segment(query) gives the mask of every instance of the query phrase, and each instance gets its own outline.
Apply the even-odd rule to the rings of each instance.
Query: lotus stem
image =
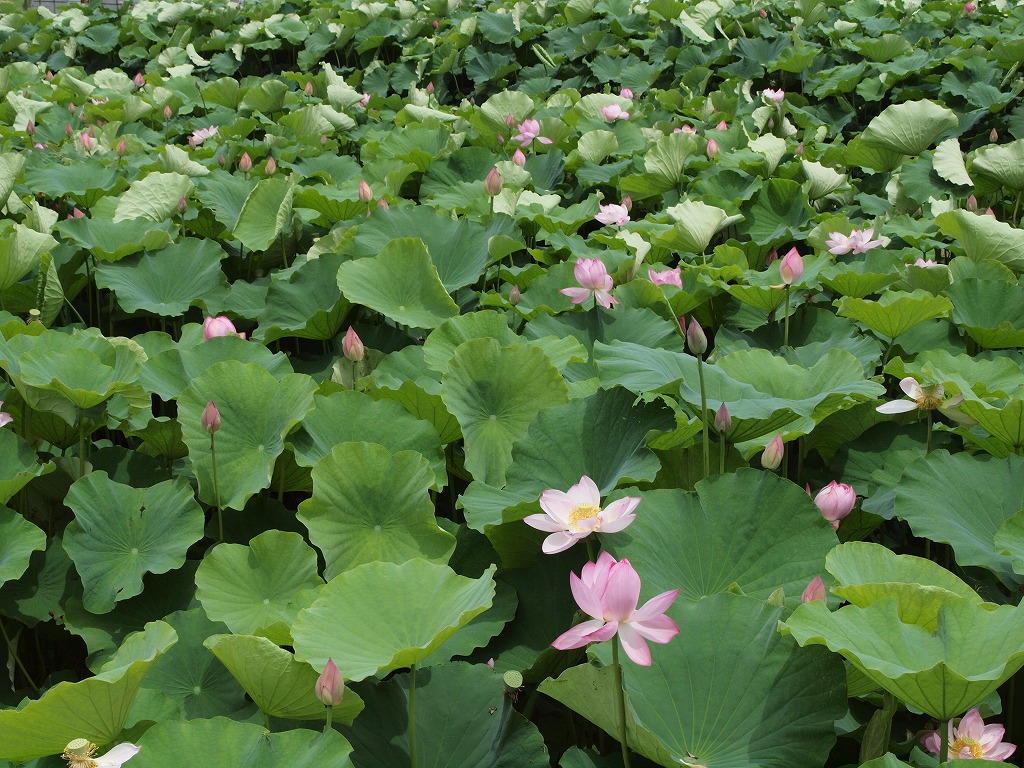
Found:
[[[415,698],[416,676],[416,667],[414,663],[410,668],[409,694],[408,701],[408,735],[410,755],[410,762],[411,768],[418,768],[415,722]]]
[[[719,446],[719,466],[720,474],[725,474],[725,462],[727,447],[727,442],[724,435],[720,437]]]
[[[701,355],[697,355],[697,365],[699,379],[701,402],[702,435],[703,447],[703,475],[706,479],[710,473],[710,451],[708,418],[706,402],[706,393],[705,382],[702,359]]]
[[[85,473],[85,444],[84,423],[82,415],[80,413],[79,418],[79,478],[83,477]]]
[[[785,291],[784,327],[784,341],[783,346],[789,346],[789,336],[790,318],[789,314],[790,294],[790,286],[786,284]]]
[[[627,739],[625,713],[625,691],[623,686],[621,666],[619,662],[619,639],[617,634],[612,637],[612,665],[614,670],[616,691],[615,696],[617,724],[624,768],[631,768]]]
[[[926,437],[926,455],[930,455],[932,448],[932,437],[933,415],[931,410],[926,410],[926,428],[927,432]]]
[[[939,766],[944,762],[948,762],[949,736],[949,721],[942,721],[939,728],[940,734],[940,749],[938,758]]]
[[[31,688],[38,694],[39,688],[35,683],[25,666],[18,655],[16,649],[9,636],[2,620],[0,620],[0,633],[3,637],[13,661],[20,670]]]
[[[597,554],[595,548],[592,537],[585,537],[585,542],[587,547],[588,555],[588,560],[591,562],[596,562],[597,558]]]
[[[331,730],[332,724],[332,719],[333,705],[326,705],[326,721],[324,729],[325,733]]]
[[[215,451],[215,442],[214,433],[210,434],[212,472],[217,512],[219,541],[224,542],[224,534],[221,501],[219,491],[216,456]]]

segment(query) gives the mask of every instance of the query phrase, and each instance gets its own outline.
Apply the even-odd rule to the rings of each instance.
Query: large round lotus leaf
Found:
[[[442,400],[459,421],[465,440],[465,466],[475,479],[491,485],[502,486],[512,459],[512,445],[525,434],[531,422],[541,410],[568,402],[568,386],[546,355],[538,348],[520,344],[503,348],[495,338],[472,339],[459,346],[442,381]]]
[[[266,299],[266,304],[259,316],[259,327],[254,335],[254,339],[268,343],[282,337],[294,337],[321,340],[331,339],[336,335],[351,307],[341,296],[336,279],[337,271],[344,258],[339,254],[326,253],[315,259],[311,259],[287,271],[275,274],[271,280]]]
[[[377,443],[394,453],[407,450],[417,451],[427,459],[435,476],[432,485],[435,490],[445,487],[447,480],[444,455],[438,433],[429,422],[416,418],[397,403],[387,400],[376,401],[362,392],[347,390],[314,397],[314,407],[305,417],[299,430],[289,437],[289,443],[294,449],[296,461],[300,466],[312,467],[340,443],[361,441]]]
[[[105,262],[115,262],[125,257],[145,250],[155,252],[171,243],[176,230],[172,220],[156,222],[142,218],[114,223],[110,217],[93,216],[66,220],[57,223],[56,228],[64,238],[82,248],[88,249],[97,260]]]
[[[921,626],[900,622],[896,598],[888,598],[862,608],[850,604],[831,614],[821,600],[803,604],[779,628],[802,645],[823,645],[846,658],[880,686],[904,702],[940,720],[947,720],[963,713],[979,703],[1024,665],[1024,607],[983,605],[961,599],[948,601],[939,608],[937,632],[930,632]]]
[[[549,757],[542,737],[534,724],[515,711],[512,699],[506,694],[502,676],[487,666],[451,663],[416,671],[416,736],[418,765],[438,768],[548,768]],[[365,690],[366,708],[354,727],[343,731],[354,747],[353,760],[361,768],[407,768],[410,764],[408,738],[408,705],[410,674],[403,673]]]
[[[235,635],[221,634],[208,637],[204,644],[234,676],[264,714],[274,717],[304,720],[325,719],[326,708],[316,694],[316,684],[320,673],[308,664],[296,661],[293,655],[266,638],[249,635]],[[363,702],[357,693],[348,688],[341,703],[333,708],[332,718],[337,723],[350,724],[363,708]]]
[[[313,496],[299,505],[297,517],[309,529],[311,542],[325,555],[327,579],[365,563],[380,562],[400,563],[417,558],[445,564],[455,548],[455,538],[438,527],[429,492],[435,478],[426,460],[416,451],[403,451],[393,454],[381,445],[364,442],[347,442],[338,445],[312,469]]]
[[[194,497],[190,484],[181,477],[144,489],[138,489],[112,481],[104,472],[92,472],[77,480],[69,490],[65,502],[76,515],[65,531],[64,546],[82,579],[84,590],[83,604],[89,612],[100,614],[112,611],[116,602],[141,594],[143,573],[163,573],[183,566],[188,547],[203,538],[204,513]]]
[[[341,734],[332,729],[325,732],[302,729],[273,733],[258,725],[218,717],[207,720],[198,719],[185,722],[161,722],[148,729],[137,743],[141,750],[132,760],[132,768],[167,768],[169,756],[186,757],[189,768],[224,768],[228,766],[244,766],[248,768],[280,768],[284,766],[330,766],[334,768],[353,768],[349,755],[352,748]]]
[[[751,201],[742,208],[744,220],[737,225],[738,230],[760,245],[778,244],[792,237],[792,233],[802,228],[813,216],[814,210],[810,207],[808,197],[801,184],[790,179],[771,178],[755,193]]]
[[[872,330],[889,339],[896,339],[918,324],[928,320],[948,316],[953,308],[952,302],[945,296],[934,296],[923,290],[917,290],[911,293],[888,291],[877,301],[847,297],[841,298],[838,303],[838,314],[864,324]]]
[[[375,256],[342,263],[337,278],[339,287],[346,298],[354,304],[361,304],[380,312],[395,322],[421,328],[433,328],[459,313],[458,307],[448,294],[422,241],[417,238],[398,238],[391,241]]]
[[[321,669],[331,657],[349,680],[361,680],[377,673],[410,666],[427,657],[452,635],[476,616],[490,607],[494,596],[493,565],[477,580],[461,577],[446,566],[418,559],[401,564],[370,563],[342,573],[327,584],[313,605],[301,611],[292,627],[296,658]]]
[[[822,767],[835,740],[834,722],[846,712],[845,672],[839,659],[821,649],[802,649],[776,630],[785,609],[727,592],[692,603],[677,603],[668,611],[683,631],[666,645],[651,645],[653,664],[646,668],[624,661],[623,679],[634,724],[628,739],[632,748],[665,766],[685,764],[721,768],[746,768],[752,765],[782,768]],[[571,667],[556,680],[542,682],[540,690],[580,713],[612,735],[617,733],[614,717],[612,674],[599,676],[600,686],[585,684],[595,678],[593,666]],[[602,657],[611,655],[604,646],[600,647]]]
[[[965,329],[970,336],[982,346],[988,349],[1024,347],[1024,286],[998,281],[969,278],[955,281],[947,290],[953,302],[953,320]]]
[[[441,375],[427,367],[424,361],[423,346],[411,345],[390,354],[374,370],[370,394],[379,399],[387,399],[398,403],[417,418],[431,423],[440,436],[442,444],[448,444],[460,438],[461,433],[458,421],[449,412],[441,400]]]
[[[698,483],[695,494],[676,489],[639,492],[629,488],[627,494],[643,499],[636,511],[637,519],[622,532],[602,536],[602,542],[617,558],[628,557],[653,593],[680,588],[680,600],[693,601],[738,587],[744,594],[764,600],[781,587],[792,604],[798,602],[802,591],[813,578],[824,573],[825,557],[837,542],[833,530],[804,490],[772,473],[743,468],[732,474],[718,475]]]
[[[21,224],[15,224],[8,219],[0,225],[0,291],[5,291],[16,284],[39,264],[40,257],[56,248],[58,243],[50,234],[36,231]]]
[[[697,254],[703,254],[714,236],[721,228],[729,223],[730,216],[725,210],[694,200],[685,200],[664,210],[675,224],[671,240],[675,250]]]
[[[1024,577],[1024,509],[1006,520],[997,532],[995,539],[995,546],[998,554],[1010,556],[1014,571]]]
[[[233,632],[239,634],[261,634],[283,645],[291,643],[289,628],[299,609],[288,605],[300,592],[323,586],[317,570],[317,555],[297,533],[269,530],[252,539],[249,546],[233,544],[219,544],[206,554],[196,573],[196,596],[211,619],[222,622]]]
[[[919,625],[930,631],[937,630],[938,610],[946,601],[963,599],[976,604],[983,603],[982,598],[970,587],[956,576],[932,561],[909,555],[898,555],[883,545],[865,542],[848,542],[833,549],[826,558],[826,569],[836,580],[837,584],[831,587],[831,591],[854,605],[865,607],[879,600],[896,597],[899,617],[903,623]]]
[[[217,504],[217,495],[214,490],[210,436],[202,427],[201,416],[209,401],[213,401],[220,414],[222,426],[215,436],[219,497],[221,506],[241,510],[249,497],[269,486],[274,462],[284,449],[284,437],[311,409],[316,386],[311,377],[299,374],[288,374],[279,380],[259,365],[227,361],[209,367],[183,391],[178,400],[178,418],[193,470],[198,480],[200,498],[208,504]]]
[[[500,582],[496,582],[495,596],[491,607],[477,616],[464,627],[449,638],[427,658],[418,663],[419,668],[452,661],[455,657],[469,656],[474,650],[485,646],[502,631],[517,613],[518,600],[515,591],[510,587]]]
[[[950,454],[941,449],[916,460],[906,468],[895,490],[895,516],[908,522],[915,535],[952,545],[959,566],[984,566],[1007,584],[1017,584],[1021,580],[1014,574],[1010,558],[996,553],[993,542],[997,532],[1008,519],[1024,508],[1024,485],[1020,481],[1024,467],[1024,459],[1013,455],[1001,459],[965,453]]]
[[[32,552],[46,550],[46,534],[39,528],[12,510],[0,506],[0,587],[6,582],[19,578],[29,566]]]
[[[4,614],[33,627],[40,621],[47,622],[60,612],[68,589],[68,572],[72,563],[63,548],[61,535],[57,535],[49,541],[44,552],[36,552],[31,555],[28,568],[17,580],[9,581],[0,588],[0,604],[4,605]]]
[[[142,680],[158,658],[178,640],[174,631],[167,623],[155,622],[146,626],[146,631],[130,637],[117,655],[104,670],[95,676],[78,682],[59,682],[34,701],[19,710],[10,709],[0,710],[0,754],[17,763],[49,755],[59,755],[72,739],[85,738],[99,745],[111,744],[120,732]]]
[[[79,203],[89,205],[116,188],[119,180],[119,173],[114,167],[92,158],[86,159],[76,158],[76,162],[66,165],[55,157],[56,153],[40,153],[37,158],[29,158],[24,171],[24,180],[26,185],[37,194],[42,193],[53,199],[71,196]]]
[[[143,681],[143,688],[159,691],[162,695],[180,703],[186,719],[213,717],[230,714],[243,708],[246,704],[243,690],[225,667],[203,645],[208,637],[226,629],[222,623],[209,621],[202,608],[198,607],[185,611],[178,611],[164,618],[177,632],[178,642],[158,660]]]
[[[1018,140],[1006,144],[983,147],[977,150],[972,161],[971,169],[976,175],[992,182],[996,186],[1019,192],[1024,190],[1024,140]]]
[[[1024,267],[1024,231],[999,220],[992,216],[960,210],[945,212],[936,217],[935,222],[942,234],[956,239],[967,258],[977,262],[992,260],[1000,262],[1018,272]]]
[[[859,137],[864,143],[902,154],[914,156],[926,151],[942,134],[955,130],[959,124],[956,115],[952,110],[928,100],[919,100],[890,105],[871,121]]]
[[[424,362],[432,369],[441,374],[445,373],[458,347],[463,343],[472,339],[495,338],[503,347],[517,342],[522,339],[508,326],[508,322],[504,315],[494,311],[481,311],[458,316],[447,321],[429,334],[423,345]]]
[[[112,264],[99,264],[96,270],[96,285],[114,291],[119,305],[128,313],[144,310],[164,317],[177,317],[185,313],[194,302],[201,298],[209,300],[226,295],[228,288],[227,280],[221,270],[220,262],[227,255],[216,241],[185,238],[158,252],[141,254]]]

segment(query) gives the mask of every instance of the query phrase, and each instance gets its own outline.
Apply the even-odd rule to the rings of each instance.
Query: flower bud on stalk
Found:
[[[353,362],[358,362],[363,360],[365,356],[365,348],[359,337],[353,328],[349,326],[342,343],[343,355],[349,360]]]
[[[503,180],[496,167],[493,167],[485,179],[484,186],[486,192],[491,199],[501,192],[503,184]]]
[[[689,324],[686,330],[686,335],[687,345],[690,352],[695,355],[703,355],[707,350],[708,344],[706,336],[702,328],[695,317],[691,317]]]
[[[201,419],[201,424],[203,429],[212,435],[221,428],[221,418],[218,410],[212,400],[209,401],[202,414]]]
[[[244,151],[239,161],[239,168],[243,173],[247,173],[251,170],[252,166],[252,161],[250,156]]]
[[[716,413],[714,424],[717,431],[721,434],[727,433],[731,428],[732,419],[724,401]]]
[[[784,454],[784,444],[780,433],[775,436],[768,444],[762,453],[761,460],[762,467],[768,470],[773,470],[778,469],[781,464]]]

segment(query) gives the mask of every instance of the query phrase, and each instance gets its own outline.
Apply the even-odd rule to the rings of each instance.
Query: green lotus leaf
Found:
[[[321,340],[331,339],[337,334],[350,308],[349,303],[342,298],[336,280],[337,271],[343,257],[337,254],[327,253],[295,267],[287,273],[279,272],[271,280],[266,298],[266,304],[258,319],[260,324],[253,336],[256,340],[268,343],[282,337],[294,337]]]
[[[210,174],[197,180],[196,195],[201,203],[213,213],[216,220],[227,230],[233,230],[238,221],[242,210],[249,196],[258,182],[217,169]]]
[[[906,159],[906,155],[886,148],[879,144],[870,144],[864,141],[861,135],[850,140],[844,148],[843,159],[848,166],[856,166],[873,173],[882,173],[894,170]]]
[[[1024,191],[1024,144],[1024,140],[1018,140],[1009,143],[978,148],[974,155],[970,169],[982,180],[1015,192]]]
[[[440,437],[442,444],[447,444],[461,438],[461,431],[458,421],[447,409],[441,399],[441,375],[425,365],[423,346],[411,345],[389,355],[375,368],[369,390],[371,395],[379,400],[386,399],[398,403],[416,418],[431,423]]]
[[[294,185],[287,179],[278,177],[261,180],[247,197],[232,228],[232,234],[248,249],[256,251],[267,250],[291,222]]]
[[[23,225],[4,220],[0,240],[0,292],[15,285],[32,270],[38,266],[41,255],[52,251],[59,243],[49,234],[35,231]]]
[[[521,338],[508,326],[508,322],[504,315],[494,311],[481,311],[458,316],[447,321],[429,334],[423,345],[424,362],[432,369],[442,374],[446,372],[457,349],[461,344],[472,339],[495,338],[503,347],[518,342]]]
[[[935,222],[941,233],[956,240],[967,258],[976,262],[991,260],[999,262],[1019,273],[1024,267],[1024,231],[997,220],[992,216],[960,210],[943,213],[936,217]]]
[[[689,158],[701,152],[700,143],[693,135],[684,133],[671,133],[657,140],[646,152],[643,159],[646,172],[642,178],[645,183],[644,196],[648,197],[677,187],[686,175],[684,170]],[[623,189],[628,193],[637,190]]]
[[[245,762],[246,768],[276,768],[283,765],[297,766],[329,765],[333,768],[353,768],[349,755],[352,748],[342,735],[332,729],[325,732],[302,729],[273,733],[258,725],[218,717],[206,720],[199,719],[183,722],[161,722],[148,729],[137,742],[141,751],[131,760],[140,768],[166,768],[168,755],[187,755],[191,768],[223,768],[226,755]]]
[[[900,621],[897,598],[889,597],[862,608],[851,604],[831,613],[821,600],[803,604],[780,626],[782,632],[793,636],[800,645],[824,645],[843,656],[868,677],[902,701],[940,720],[949,720],[981,702],[1024,664],[1024,608],[1003,605],[994,608],[960,599],[948,601],[939,607],[937,631],[933,632],[915,624],[905,624]]]
[[[174,222],[169,219],[156,222],[143,218],[115,222],[110,218],[95,216],[85,217],[57,222],[57,229],[63,237],[88,250],[96,259],[106,262],[115,262],[139,251],[157,251],[171,243],[176,230]]]
[[[801,168],[806,179],[808,198],[813,201],[818,200],[850,188],[848,174],[838,172],[831,167],[816,162],[801,158]]]
[[[963,393],[969,402],[978,402],[980,398],[1004,398],[1024,395],[1024,381],[1021,377],[1021,365],[1008,357],[972,356],[964,353],[954,354],[941,348],[918,353],[911,361],[896,357],[885,366],[885,371],[898,379],[908,376],[913,376],[923,382],[932,382],[955,385],[958,391]]]
[[[319,673],[311,665],[296,661],[292,653],[279,647],[266,637],[221,634],[208,637],[203,643],[231,673],[260,709],[268,716],[288,719],[309,720],[325,719],[327,709],[315,693]],[[333,722],[349,725],[364,708],[363,701],[356,692],[348,688],[341,703],[333,708]]]
[[[670,241],[674,250],[703,255],[714,236],[720,229],[734,221],[725,210],[695,200],[685,200],[676,205],[668,208],[664,211],[674,223],[673,229],[669,231],[670,237],[663,235],[658,239],[667,245]]]
[[[800,230],[812,217],[814,212],[809,204],[807,194],[798,182],[786,179],[771,178],[755,193],[749,204],[742,209],[744,220],[738,226],[739,230],[760,245],[778,244],[791,238],[794,232]]]
[[[968,400],[961,404],[960,410],[974,420],[995,439],[1004,445],[1006,449],[1016,451],[1024,445],[1024,398],[1015,397],[998,405],[991,405],[979,400]]]
[[[40,529],[12,510],[0,507],[0,586],[9,581],[20,578],[29,566],[31,557],[33,551],[42,551],[46,549],[46,534]]]
[[[43,194],[52,199],[59,199],[70,196],[78,204],[91,207],[101,198],[116,189],[124,189],[126,184],[118,179],[118,173],[114,166],[105,164],[94,158],[85,159],[78,157],[67,165],[40,154],[37,159],[29,157],[23,170],[24,184],[36,194]]]
[[[927,100],[919,100],[890,105],[871,121],[861,134],[860,139],[866,144],[882,148],[889,151],[911,156],[919,155],[927,149],[942,135],[956,129],[959,123],[953,110]]]
[[[982,346],[989,349],[1024,347],[1024,286],[993,280],[971,279],[956,280],[948,289],[948,293],[953,302],[953,320],[964,328],[970,336]]]
[[[25,162],[26,156],[20,153],[13,152],[0,154],[0,199],[7,201],[14,189],[18,177]],[[24,130],[25,126],[23,125],[16,128],[18,130]],[[41,107],[49,106],[44,104]]]
[[[75,512],[75,518],[66,529],[64,546],[80,574],[85,591],[83,605],[91,612],[100,614],[112,611],[116,602],[141,594],[143,573],[161,573],[181,567],[184,563],[187,549],[203,537],[204,516],[188,482],[181,478],[144,489],[138,489],[112,481],[104,472],[92,472],[77,480],[69,489],[65,503]]]
[[[0,754],[17,763],[49,755],[59,755],[69,742],[78,738],[85,738],[99,745],[111,744],[119,734],[142,680],[153,665],[177,640],[174,630],[165,622],[153,622],[143,631],[126,640],[121,652],[102,673],[78,682],[58,682],[39,699],[30,702],[20,710],[0,710]]]
[[[68,574],[71,562],[62,546],[62,539],[59,535],[50,539],[44,552],[35,552],[31,554],[28,567],[21,576],[0,586],[0,604],[4,605],[4,613],[31,627],[40,622],[47,622],[62,609],[68,589]]]
[[[623,676],[634,727],[627,731],[630,747],[663,766],[686,764],[720,768],[744,768],[755,765],[783,768],[821,768],[835,740],[834,722],[846,709],[845,672],[840,661],[827,651],[809,652],[778,633],[776,627],[785,610],[748,597],[727,593],[714,595],[694,603],[677,603],[667,611],[683,631],[666,645],[651,645],[653,665],[644,667],[627,663]],[[556,679],[543,682],[539,689],[587,718],[607,732],[616,735],[611,669],[587,665],[570,668]]]
[[[149,253],[127,258],[115,263],[98,265],[96,271],[96,285],[115,291],[120,306],[128,313],[144,310],[164,317],[176,317],[183,314],[199,299],[210,301],[227,294],[228,284],[219,264],[226,254],[215,241],[185,238],[155,254]]]
[[[182,439],[188,447],[192,467],[198,480],[200,498],[209,504],[220,502],[223,507],[242,510],[250,496],[269,486],[274,462],[284,449],[284,437],[312,408],[315,385],[310,377],[299,374],[287,374],[279,380],[259,365],[227,361],[209,367],[182,392],[178,399],[178,419],[182,428]],[[214,487],[210,434],[202,428],[201,414],[211,400],[220,412],[222,427],[216,434],[217,488]]]
[[[19,436],[7,429],[0,433],[0,504],[5,504],[33,478],[48,474],[55,469],[54,461],[40,462],[38,454]],[[0,578],[0,584],[5,579]]]
[[[320,588],[324,583],[318,574],[316,552],[307,545],[297,533],[269,529],[252,539],[249,545],[219,544],[206,554],[195,575],[196,596],[211,619],[222,622],[235,634],[261,634],[282,645],[291,644],[289,629],[299,609],[290,602],[303,591]]]
[[[336,188],[325,185],[301,186],[296,193],[294,203],[295,207],[311,209],[320,213],[322,218],[316,221],[331,226],[339,222],[352,220],[367,212],[367,204],[359,199],[357,193]]]
[[[486,646],[500,634],[517,613],[518,599],[514,589],[499,581],[495,586],[495,596],[491,607],[471,620],[468,624],[453,635],[422,661],[417,664],[421,668],[449,662],[458,657],[469,656],[474,650]]]
[[[877,301],[847,297],[842,298],[836,302],[839,316],[846,317],[862,323],[872,330],[889,339],[896,339],[920,323],[936,318],[948,317],[953,308],[952,302],[944,296],[934,296],[923,290],[916,290],[911,293],[887,291]]]
[[[329,582],[312,605],[301,611],[292,627],[296,658],[321,669],[331,657],[348,678],[357,681],[379,673],[410,666],[426,658],[452,635],[491,605],[494,593],[493,565],[477,580],[456,575],[449,567],[420,560],[412,560],[405,563],[368,563],[340,574]]]
[[[121,197],[112,218],[114,225],[126,220],[144,219],[154,222],[163,221],[177,214],[179,199],[188,196],[193,187],[190,177],[177,173],[168,173],[152,172],[134,183]]]
[[[1010,556],[1014,571],[1024,577],[1024,510],[1008,518],[1000,527],[996,534],[994,543],[998,554]]]
[[[862,299],[872,294],[880,293],[883,288],[899,279],[899,275],[893,271],[888,271],[884,273],[869,272],[867,265],[863,262],[856,262],[852,264],[835,264],[825,268],[820,274],[820,279],[823,284],[841,296]]]
[[[389,241],[376,256],[343,263],[338,272],[338,284],[342,292],[351,303],[363,305],[380,312],[396,322],[422,328],[435,328],[446,320],[459,314],[458,307],[448,294],[422,241],[415,238],[398,238]]]
[[[937,630],[939,608],[948,601],[962,599],[975,604],[982,604],[982,598],[962,580],[932,561],[908,555],[898,555],[886,547],[868,542],[848,542],[837,547],[828,554],[825,567],[837,582],[830,590],[847,601],[862,608],[889,597],[896,597],[899,619],[906,624],[915,624],[931,631]]]
[[[484,665],[453,663],[417,671],[415,682],[416,718],[415,735],[419,764],[447,768],[547,768],[550,763],[544,740],[534,724],[517,713],[500,675]],[[355,727],[342,730],[354,747],[354,758],[361,768],[392,768],[409,765],[408,725],[409,674],[400,674],[366,692],[366,709]]]

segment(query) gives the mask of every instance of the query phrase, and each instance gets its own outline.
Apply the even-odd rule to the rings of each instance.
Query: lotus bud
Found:
[[[514,127],[516,122],[514,117],[511,113],[507,115],[505,122],[506,126],[510,129]]]
[[[243,334],[238,333],[230,319],[223,315],[215,317],[207,317],[204,322],[203,337],[205,342],[213,338],[233,335],[237,335],[244,338]]]
[[[707,350],[708,344],[706,336],[702,328],[695,317],[691,316],[689,324],[686,331],[687,346],[692,355],[703,355]]]
[[[359,200],[364,203],[369,204],[374,198],[374,196],[371,188],[364,179],[359,182],[358,192]]]
[[[326,135],[322,135],[320,139],[321,146],[326,144],[328,140]]]
[[[712,158],[719,153],[720,149],[718,144],[714,139],[710,139],[707,144],[706,151],[708,157]]]
[[[243,152],[238,165],[239,169],[244,173],[248,173],[252,167],[252,161],[250,157],[247,152]]]
[[[721,434],[725,434],[731,429],[732,421],[731,416],[724,401],[716,413],[714,421],[715,429]]]
[[[336,664],[329,658],[323,671],[316,682],[315,689],[318,699],[326,706],[331,707],[336,706],[342,702],[344,693],[344,685],[343,678]]]
[[[801,600],[802,603],[808,603],[816,600],[820,600],[824,601],[826,598],[826,594],[824,585],[820,575],[817,575],[809,584],[802,593]]]
[[[277,163],[271,155],[268,159],[265,165],[265,171],[268,176],[274,175],[277,169]]]
[[[145,80],[141,72],[140,72],[135,75],[134,80],[135,85],[139,88],[143,88],[145,84]]]
[[[814,501],[823,515],[832,525],[834,529],[838,529],[840,520],[849,515],[856,503],[856,494],[850,485],[838,483],[833,480],[815,496]]]
[[[435,91],[435,87],[433,83],[434,82],[428,82],[428,83],[425,90],[428,94],[429,95],[433,95]]]
[[[48,70],[46,74],[46,79],[48,82],[52,81],[54,77],[54,73],[53,72]]]
[[[26,125],[26,132],[28,136],[33,136],[36,131],[36,126],[33,120],[29,119]]]
[[[969,211],[976,212],[978,209],[978,202],[976,197],[973,194],[968,197],[965,208]]]
[[[304,88],[304,93],[307,97],[311,97],[313,94],[313,87],[311,81],[307,81]]]
[[[80,141],[83,147],[86,151],[90,151],[94,148],[95,144],[93,137],[87,132],[83,132],[80,137]]]
[[[963,7],[964,13],[969,16],[973,14],[977,10],[977,6],[972,2],[968,1]]]
[[[512,306],[516,306],[520,301],[521,297],[521,293],[520,289],[518,285],[513,285],[509,297],[509,302]]]
[[[502,179],[496,167],[493,167],[485,179],[484,186],[486,193],[492,198],[501,192],[503,183]]]
[[[513,155],[512,160],[515,165],[519,167],[524,167],[526,163],[526,157],[521,149],[517,148]]]
[[[195,149],[197,145],[196,140],[194,136],[190,136],[188,139],[188,144],[190,148],[190,149],[194,150]]]
[[[218,410],[212,400],[208,402],[201,416],[201,424],[203,429],[212,435],[221,428],[221,418]]]
[[[163,115],[165,119],[170,119],[173,113],[170,105],[165,105],[163,111]]]
[[[758,12],[761,19],[762,18],[763,19],[767,17],[767,13],[765,9],[761,8]]]
[[[799,142],[795,149],[795,154],[798,156],[803,156],[805,152],[805,148],[803,142]]]
[[[622,205],[627,211],[631,211],[633,202],[630,196],[627,195],[622,198]]]
[[[496,136],[496,140],[499,145],[503,145],[505,143],[505,139],[502,133],[498,133]]]
[[[390,207],[388,203],[384,197],[380,197],[378,200],[378,208],[384,211],[388,211]]]
[[[809,483],[805,483],[805,490],[808,496],[809,497],[813,499],[813,496]]]
[[[630,88],[623,87],[620,92],[620,97],[627,99],[632,99],[634,95]]]
[[[77,219],[82,218],[86,215],[81,210],[76,207],[74,207],[72,212],[68,216],[69,219]]]
[[[990,133],[989,137],[991,142],[996,142],[999,137],[998,131],[994,127]]]
[[[181,196],[178,201],[177,208],[179,214],[184,214],[187,210],[187,201],[185,197]]]
[[[222,167],[226,167],[226,160],[222,152],[218,156],[217,160],[218,164]]]
[[[70,122],[66,123],[64,131],[66,136],[69,138],[73,135],[73,128],[70,123]]]
[[[774,248],[772,248],[766,257],[765,265],[768,266],[779,258],[777,250]]]
[[[76,110],[76,105],[72,102],[70,102],[68,106],[68,111],[72,114],[74,114]]]
[[[494,658],[490,658],[486,663],[487,664],[485,665],[494,670],[495,662]]]
[[[343,339],[342,346],[344,356],[349,360],[353,362],[358,362],[363,360],[365,356],[365,351],[364,346],[354,329],[350,326]]]
[[[439,21],[435,18],[432,22],[433,29],[437,29],[439,26]]]
[[[992,216],[994,219],[996,216],[994,210],[990,207],[986,209],[985,214],[986,215]]]
[[[784,455],[784,446],[781,434],[780,432],[770,441],[762,453],[761,460],[762,467],[768,470],[775,470],[780,466]]]
[[[365,107],[369,104],[371,97],[371,93],[364,93],[361,98],[359,102],[360,106]]]
[[[780,267],[780,272],[785,285],[791,285],[798,280],[802,276],[804,269],[802,258],[794,246],[783,258]]]
[[[716,126],[716,130],[718,130],[723,131],[728,130],[728,126],[727,121],[723,120]]]

